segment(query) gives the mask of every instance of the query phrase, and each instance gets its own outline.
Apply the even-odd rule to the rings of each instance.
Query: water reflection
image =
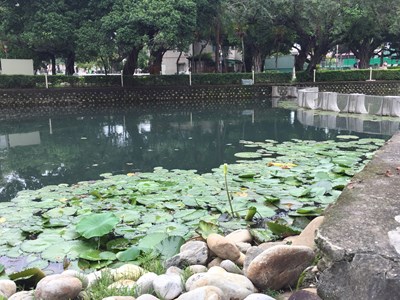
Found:
[[[128,108],[123,111],[105,110],[94,112],[75,112],[68,115],[25,114],[24,118],[11,119],[0,115],[0,135],[0,200],[11,199],[20,189],[36,189],[46,185],[65,183],[69,184],[84,180],[96,180],[102,172],[123,173],[152,170],[155,166],[162,166],[169,169],[196,169],[200,172],[207,172],[225,162],[229,163],[235,161],[234,153],[243,150],[239,140],[261,141],[268,139],[283,141],[293,138],[323,140],[335,138],[336,134],[355,131],[388,136],[392,134],[397,124],[375,123],[380,125],[379,131],[366,121],[361,126],[358,120],[351,119],[345,120],[336,116],[313,116],[312,111],[279,109],[275,107],[277,103],[253,100],[248,102],[241,102],[236,105],[199,105],[193,108],[171,109],[164,107],[156,107],[143,109],[135,107]],[[360,133],[366,137],[371,135]],[[314,130],[309,130],[312,125]]]

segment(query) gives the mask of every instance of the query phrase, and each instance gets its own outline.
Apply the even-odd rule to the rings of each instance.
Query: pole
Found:
[[[313,72],[313,82],[316,82],[316,69],[314,69]]]
[[[254,85],[255,83],[255,75],[254,66],[252,69],[252,79]]]
[[[47,90],[48,88],[48,80],[47,73],[45,73],[45,84]]]
[[[189,84],[191,87],[192,83],[191,70],[190,72],[189,70]]]
[[[292,81],[295,81],[296,79],[296,71],[295,66],[293,66],[292,75]]]
[[[124,87],[123,72],[123,71],[121,71],[121,87]]]
[[[52,136],[53,132],[52,127],[52,121],[50,117],[49,120],[49,132]]]
[[[368,68],[370,69],[370,76],[369,80],[372,81],[372,67]]]

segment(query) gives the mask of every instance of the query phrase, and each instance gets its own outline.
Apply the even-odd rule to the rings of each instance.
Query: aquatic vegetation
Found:
[[[142,256],[152,253],[157,257],[167,258],[175,254],[183,242],[199,233],[206,237],[211,231],[224,233],[249,226],[256,240],[262,242],[297,233],[309,222],[307,218],[321,214],[328,205],[335,201],[352,176],[361,170],[373,153],[385,141],[378,139],[356,139],[347,137],[339,141],[330,140],[322,142],[294,140],[281,143],[269,140],[264,142],[240,141],[258,155],[241,155],[237,163],[213,169],[211,173],[199,174],[194,170],[167,170],[157,166],[153,172],[122,175],[102,174],[103,180],[80,182],[71,186],[64,184],[48,186],[36,191],[22,191],[10,202],[0,203],[0,255],[12,258],[24,257],[26,263],[25,267],[45,269],[50,262],[63,262],[66,256],[71,262],[70,268],[97,269],[118,262],[132,261],[139,263]]]

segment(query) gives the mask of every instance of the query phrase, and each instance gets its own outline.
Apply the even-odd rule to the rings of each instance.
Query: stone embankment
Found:
[[[376,153],[372,161],[367,164],[363,171],[354,176],[335,203],[325,213],[325,220],[318,232],[316,241],[323,258],[318,265],[322,272],[318,286],[318,293],[322,299],[343,300],[347,299],[358,300],[372,299],[387,300],[400,300],[400,133],[397,133]]]
[[[138,266],[131,264],[126,264],[116,269],[106,269],[88,274],[67,270],[60,274],[48,275],[39,281],[35,289],[31,291],[18,291],[15,283],[10,280],[0,280],[0,295],[9,300],[39,300],[89,299],[88,290],[92,285],[103,276],[112,276],[114,282],[108,287],[115,290],[122,289],[132,291],[132,296],[115,296],[103,298],[103,300],[144,300],[161,299],[198,300],[202,299],[227,300],[263,300],[284,299],[297,300],[301,299],[318,300],[315,287],[294,292],[289,292],[276,298],[266,295],[267,291],[280,290],[295,291],[300,275],[310,273],[314,278],[319,271],[312,265],[315,260],[316,250],[314,242],[315,231],[322,222],[323,217],[318,217],[311,222],[300,235],[283,241],[275,242],[269,242],[254,246],[253,239],[248,230],[239,230],[225,236],[214,234],[209,235],[206,241],[189,241],[180,248],[180,252],[165,262],[167,269],[165,274],[159,275],[145,270]],[[189,268],[191,276],[185,278],[184,273],[189,272],[184,268]]]

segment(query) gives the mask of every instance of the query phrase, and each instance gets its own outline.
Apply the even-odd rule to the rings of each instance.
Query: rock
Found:
[[[130,296],[112,296],[104,298],[101,300],[134,300],[137,298]]]
[[[108,286],[108,289],[135,289],[136,287],[136,282],[132,280],[128,279],[122,279],[117,281],[116,281]]]
[[[297,281],[303,270],[311,264],[315,256],[314,252],[309,247],[301,246],[294,246],[278,245],[266,250],[257,256],[250,264],[247,269],[246,275],[254,284],[258,288],[262,290],[269,289],[279,290],[281,288],[293,286]]]
[[[251,247],[247,250],[243,265],[243,270],[245,274],[249,265],[254,259],[256,257],[263,252],[275,246],[280,245],[284,245],[287,243],[285,242],[280,241],[278,242],[268,242],[260,244],[261,245]]]
[[[275,300],[275,298],[273,298],[267,295],[259,293],[255,293],[253,294],[252,294],[246,297],[244,300]]]
[[[154,289],[153,285],[153,281],[158,277],[158,275],[152,272],[150,272],[143,275],[138,279],[136,283],[137,285],[137,291],[138,295],[146,294],[151,293]]]
[[[183,294],[178,297],[177,300],[220,300],[225,299],[224,296],[223,291],[217,287],[213,286],[203,286]]]
[[[34,294],[36,299],[55,300],[75,299],[78,295],[82,289],[82,282],[78,278],[59,274],[49,275],[41,279],[38,283]]]
[[[292,245],[295,246],[306,246],[315,249],[316,247],[314,240],[316,235],[316,231],[320,226],[324,219],[323,215],[318,217],[314,218],[304,229],[298,237],[292,241]]]
[[[201,273],[193,275],[187,280],[186,285],[186,290],[191,291],[197,288],[207,286],[215,286],[222,290],[224,297],[223,299],[234,299],[241,300],[253,293],[256,292],[256,289],[250,280],[243,275],[228,273],[223,268],[219,267],[211,267],[207,273]],[[195,280],[191,277],[196,276]]]
[[[224,237],[233,243],[245,242],[246,243],[251,243],[253,238],[248,229],[240,229],[235,231],[234,231],[229,234],[226,236]]]
[[[220,267],[221,267],[227,271],[228,272],[230,273],[241,274],[242,276],[243,272],[243,271],[233,262],[229,260],[225,260],[221,262]]]
[[[189,269],[193,274],[198,273],[207,272],[208,268],[202,265],[192,265],[188,267]]]
[[[136,265],[132,264],[125,264],[120,267],[116,269],[112,272],[115,280],[117,281],[121,279],[130,279],[135,281],[142,275],[146,272],[144,269]]]
[[[228,259],[232,261],[237,261],[235,260],[239,259],[241,253],[235,244],[221,235],[213,233],[208,236],[207,240],[207,244],[211,251],[213,251],[216,255],[222,259]]]
[[[214,266],[219,266],[220,264],[220,263],[224,260],[218,257],[214,258],[207,266],[209,268],[213,267]]]
[[[250,243],[240,242],[236,243],[235,244],[242,253],[246,253],[249,248],[252,247]]]
[[[208,248],[206,243],[202,241],[190,241],[182,245],[180,249],[180,253],[172,257],[166,261],[166,267],[174,266],[181,267],[179,268],[185,267],[189,265],[197,265],[195,264],[205,265],[207,262],[209,253]]]
[[[176,274],[174,275],[179,275],[179,276],[183,274],[183,270],[177,267],[173,266],[172,266],[168,268],[165,273],[167,275]]]
[[[240,257],[235,261],[236,264],[242,266],[244,265],[244,262],[246,258],[246,255],[242,253],[240,253]]]
[[[165,275],[160,275],[156,278],[154,279],[153,284],[154,290],[158,297],[167,300],[174,299],[181,294],[184,288],[183,285],[182,281],[180,276],[172,274],[173,275],[167,275],[163,274]]]
[[[289,297],[289,299],[287,300],[321,300],[321,298],[317,295],[314,293],[304,290],[300,290],[295,292]]]
[[[144,294],[135,299],[138,300],[158,300],[160,299],[150,294]]]
[[[74,270],[66,270],[60,274],[65,275],[66,275],[78,278],[82,283],[82,288],[85,289],[88,287],[89,283],[89,281],[87,277],[84,273]]]
[[[105,270],[97,271],[93,272],[86,275],[86,277],[88,281],[88,286],[90,286],[96,282],[96,281],[102,277],[104,272],[108,272],[107,269],[103,269]]]
[[[17,287],[14,281],[6,279],[2,280],[0,280],[0,294],[3,294],[5,298],[8,298],[16,292]]]
[[[12,295],[12,296],[7,299],[10,300],[34,300],[34,291],[32,290],[30,291],[24,291],[18,292]]]

